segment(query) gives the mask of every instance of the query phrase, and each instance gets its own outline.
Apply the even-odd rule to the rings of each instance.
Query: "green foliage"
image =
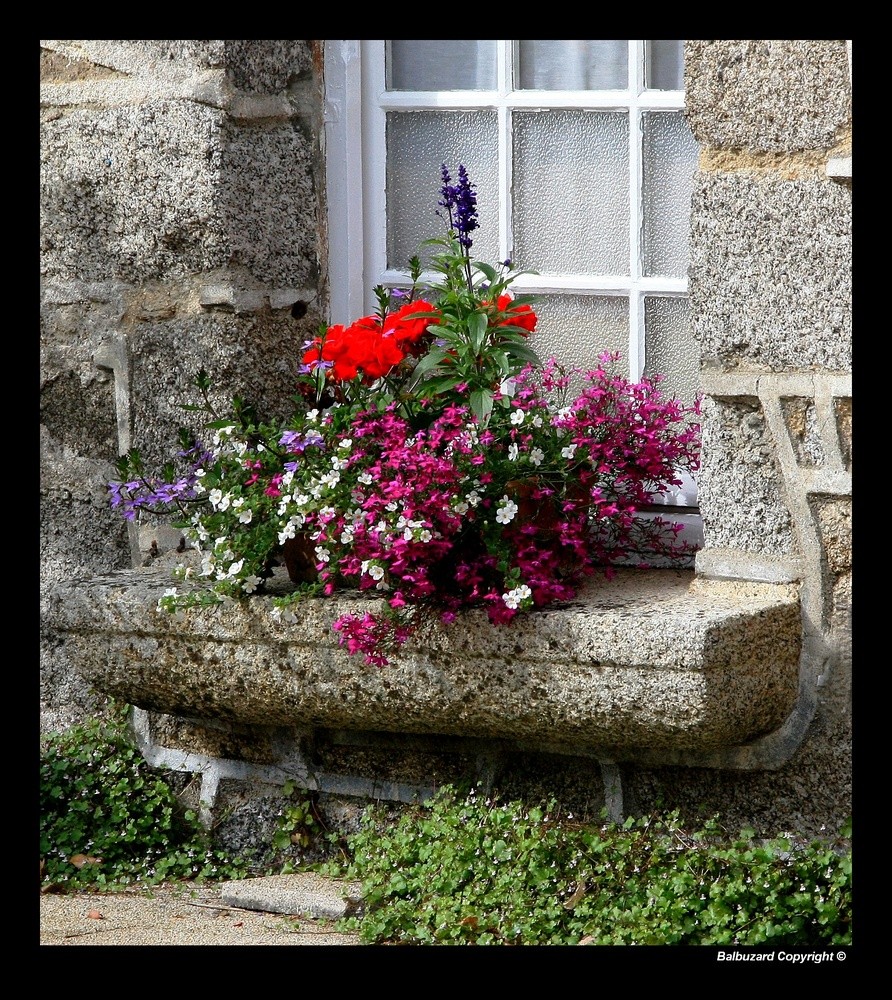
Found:
[[[182,808],[169,784],[146,763],[131,739],[125,717],[119,711],[106,718],[92,718],[61,732],[49,734],[42,744],[40,766],[40,844],[42,884],[77,889],[87,887],[112,887],[136,884],[154,885],[166,881],[241,878],[246,874],[246,865],[210,848],[195,813]]]
[[[397,822],[384,823],[379,809],[367,809],[360,830],[347,839],[346,862],[328,864],[327,872],[363,881],[364,910],[343,922],[344,929],[358,931],[365,943],[545,945],[593,944],[834,946],[851,944],[851,851],[818,842],[796,846],[782,839],[769,842],[726,836],[715,818],[694,834],[683,832],[677,812],[600,826],[560,817],[553,801],[529,809],[517,801],[499,805],[472,793],[463,799],[449,786],[427,803],[405,812]]]
[[[286,805],[279,819],[276,831],[273,836],[273,847],[281,852],[294,847],[305,849],[311,845],[321,831],[321,823],[313,798],[308,796],[298,801],[293,801]],[[293,798],[296,787],[289,779],[283,786],[283,792],[286,797]]]

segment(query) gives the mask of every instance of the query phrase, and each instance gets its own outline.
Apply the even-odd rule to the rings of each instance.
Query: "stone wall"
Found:
[[[326,316],[324,193],[320,186],[322,101],[315,43],[304,41],[256,40],[41,40],[41,584],[44,591],[56,581],[127,566],[148,556],[151,538],[130,538],[120,516],[109,507],[105,488],[119,454],[136,445],[151,468],[161,465],[185,417],[182,404],[199,401],[191,381],[202,368],[215,374],[220,402],[236,394],[262,401],[271,414],[283,410],[293,390],[294,357]],[[62,727],[92,708],[95,700],[71,670],[51,621],[42,622],[42,727]]]
[[[198,367],[217,372],[224,393],[262,398],[271,411],[286,404],[295,349],[326,317],[326,240],[321,133],[322,114],[321,41],[42,41],[41,555],[42,559],[42,724],[62,727],[96,705],[53,606],[68,582],[151,561],[150,540],[167,544],[160,527],[130,538],[104,495],[116,454],[135,443],[150,461],[164,456]],[[706,543],[696,562],[697,583],[748,581],[796,589],[801,618],[798,694],[787,720],[772,733],[706,761],[692,758],[657,767],[645,755],[622,762],[535,752],[500,758],[501,788],[554,791],[574,806],[635,814],[662,805],[723,814],[728,824],[812,834],[836,828],[851,813],[851,52],[845,41],[719,40],[685,43],[687,114],[702,151],[692,207],[690,286],[693,329],[701,350],[704,446],[699,492]],[[276,775],[299,777],[309,742],[332,794],[405,798],[448,777],[495,773],[493,748],[452,737],[332,731],[264,735],[238,724],[189,719],[185,709],[178,718],[145,711],[138,716],[146,755],[171,767],[172,755],[198,766],[216,756],[221,799],[237,827],[257,801],[275,801]],[[252,771],[252,748],[262,747],[264,772]]]
[[[687,41],[685,55],[687,115],[701,148],[700,169],[692,205],[690,289],[693,328],[701,349],[701,384],[704,391],[703,467],[697,481],[706,542],[695,563],[699,577],[801,581],[803,653],[800,669],[800,707],[787,725],[794,751],[789,760],[769,771],[713,774],[699,769],[624,772],[626,803],[634,809],[645,809],[657,799],[722,811],[728,818],[792,830],[838,827],[851,811],[851,356],[852,342],[851,257],[851,100],[850,51],[845,41],[789,40]]]

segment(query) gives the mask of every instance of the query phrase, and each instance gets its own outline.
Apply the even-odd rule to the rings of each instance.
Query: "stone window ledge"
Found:
[[[273,616],[270,598],[261,596],[211,609],[193,609],[176,617],[155,607],[171,581],[169,570],[149,567],[53,585],[44,596],[45,624],[63,640],[71,663],[96,690],[143,709],[192,719],[227,723],[501,739],[558,753],[595,755],[620,761],[654,753],[668,763],[682,754],[724,753],[777,730],[792,713],[797,697],[802,635],[797,586],[695,578],[694,570],[620,570],[615,580],[593,579],[576,601],[522,617],[507,627],[493,627],[482,612],[469,612],[451,626],[432,625],[412,640],[387,668],[369,666],[339,648],[330,623],[346,610],[361,611],[373,602],[355,593],[309,601],[297,607],[298,623],[287,624]]]

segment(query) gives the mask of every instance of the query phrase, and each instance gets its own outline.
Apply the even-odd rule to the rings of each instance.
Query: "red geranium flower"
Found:
[[[500,326],[514,326],[522,328],[529,332],[533,332],[537,323],[537,316],[528,304],[512,305],[513,299],[506,294],[499,297],[497,301],[497,307],[500,313],[507,314],[505,321],[498,324]]]

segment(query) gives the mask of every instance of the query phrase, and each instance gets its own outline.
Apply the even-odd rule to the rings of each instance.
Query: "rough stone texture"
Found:
[[[706,365],[761,371],[790,371],[820,369],[842,372],[851,371],[852,319],[851,246],[851,192],[827,180],[782,181],[756,175],[698,175],[692,202],[689,278],[692,330]]]
[[[225,267],[243,267],[258,281],[281,287],[313,287],[318,279],[316,201],[309,165],[313,135],[302,134],[297,124],[233,124],[220,110],[181,101],[152,101],[136,106],[71,111],[60,118],[45,112],[41,137],[41,233],[43,280],[118,280],[131,283],[176,279],[195,272],[208,272]]]
[[[685,79],[687,118],[698,141],[709,146],[769,151],[824,149],[833,146],[851,123],[851,89],[849,85],[849,66],[845,40],[685,40]]]
[[[776,459],[775,444],[769,434],[758,399],[737,397],[730,400],[705,399],[703,409],[703,465],[698,477],[698,498],[703,518],[705,544],[707,548],[734,548],[761,554],[787,554],[795,550],[795,541],[790,514],[782,493],[782,479]]]
[[[270,93],[285,90],[294,78],[311,71],[313,54],[312,43],[306,40],[41,40],[41,79],[46,82],[63,82],[115,75],[145,77],[189,74],[214,69],[224,69],[235,87],[243,90]]]
[[[355,745],[329,741],[325,730],[320,730],[314,743],[312,756],[315,771],[341,775],[361,775],[363,779],[383,783],[396,782],[421,788],[432,788],[461,781],[477,774],[480,765],[471,751],[448,746],[449,740],[441,737],[414,742],[411,737],[401,739],[399,734],[380,733],[364,738],[362,733],[355,735]]]
[[[346,883],[308,872],[306,877],[297,878],[290,875],[270,876],[223,883],[221,887],[221,898],[224,904],[312,918],[336,920],[346,916],[361,901],[361,885],[357,883]]]
[[[39,643],[41,666],[39,681],[40,711],[39,720],[39,733],[63,732],[86,717],[103,714],[109,700],[96,690],[68,660],[62,640],[47,629],[40,632]]]
[[[45,114],[41,136],[41,227],[43,279],[101,281],[111,278],[129,282],[181,277],[191,272],[215,269],[227,264],[229,249],[224,222],[217,208],[219,178],[222,164],[224,116],[219,110],[181,102],[152,101],[137,107],[74,111],[53,120]]]
[[[315,332],[316,312],[296,322],[287,310],[269,311],[243,316],[216,310],[203,315],[190,315],[160,323],[143,322],[133,329],[130,339],[134,425],[133,434],[149,467],[158,467],[173,457],[172,446],[182,425],[199,432],[203,415],[186,412],[183,405],[200,403],[200,395],[194,385],[195,376],[202,369],[212,374],[214,403],[228,413],[231,398],[236,395],[253,402],[262,418],[283,417],[294,409],[289,400],[293,396],[301,343]]]
[[[724,825],[733,835],[749,825],[761,836],[831,837],[852,817],[852,752],[850,727],[832,723],[819,716],[812,725],[809,735],[790,762],[779,771],[721,771],[693,768],[641,768],[633,766],[622,766],[624,807],[628,815],[645,815],[652,810],[679,808],[683,816],[700,819],[719,814]]]
[[[790,440],[795,453],[797,462],[801,465],[811,467],[824,465],[825,458],[817,421],[817,415],[813,400],[801,397],[791,397],[781,400],[781,404]]]
[[[852,398],[836,398],[833,403],[836,422],[838,443],[844,467],[847,471],[851,473],[852,455]]]
[[[339,599],[305,601],[296,625],[274,619],[268,598],[258,597],[223,608],[186,611],[180,621],[154,608],[170,581],[166,574],[139,570],[54,586],[44,611],[66,635],[66,650],[97,689],[129,703],[157,712],[245,723],[507,738],[567,752],[599,748],[614,755],[639,748],[705,751],[733,747],[778,728],[792,709],[797,695],[800,651],[799,610],[795,587],[717,582],[693,590],[690,571],[623,571],[615,581],[594,583],[575,604],[536,614],[508,629],[493,628],[481,612],[467,615],[461,628],[434,628],[409,645],[385,670],[367,666],[339,648],[329,626],[339,614],[367,609],[369,600],[347,591]]]
[[[836,575],[850,571],[852,567],[852,506],[850,497],[814,497],[813,507],[829,572]]]
[[[235,724],[217,725],[208,720],[197,721],[165,715],[156,715],[153,720],[154,726],[153,737],[157,744],[167,747],[174,747],[189,754],[243,761],[253,764],[269,764],[278,762],[277,747],[279,733],[272,727],[243,727]]]
[[[851,498],[818,496],[810,498],[811,506],[818,531],[826,566],[823,582],[826,624],[832,624],[836,637],[836,643],[844,648],[851,642],[851,623],[852,527],[851,523],[852,511]]]
[[[126,527],[121,517],[109,507],[104,475],[106,467],[86,459],[72,459],[41,429],[41,446],[40,564],[42,579],[49,581],[69,579],[79,573],[85,561],[84,554],[89,552],[93,567],[119,568],[130,564]]]

